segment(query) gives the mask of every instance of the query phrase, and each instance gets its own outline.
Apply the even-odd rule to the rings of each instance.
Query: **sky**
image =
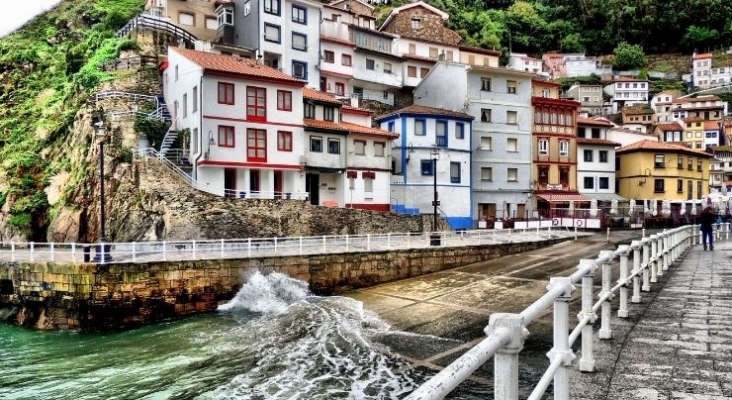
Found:
[[[26,22],[42,12],[51,8],[61,0],[25,0],[16,3],[11,6],[9,1],[2,1],[4,7],[0,15],[0,37],[5,36],[21,26]]]

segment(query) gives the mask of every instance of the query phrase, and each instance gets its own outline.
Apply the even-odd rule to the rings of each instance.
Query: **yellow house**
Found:
[[[695,149],[703,149],[704,137],[704,117],[689,117],[683,119],[684,127],[684,137],[683,142],[689,147]]]
[[[667,200],[679,202],[694,199],[699,199],[709,194],[709,165],[713,155],[677,144],[644,140],[619,148],[616,152],[617,160],[616,171],[617,189],[620,196],[631,199],[646,199]]]

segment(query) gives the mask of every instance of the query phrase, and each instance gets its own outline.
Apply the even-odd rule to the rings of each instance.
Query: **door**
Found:
[[[321,77],[320,80],[320,90],[323,92],[327,92],[327,78],[325,77]]]
[[[282,171],[274,171],[274,197],[275,199],[279,199],[283,197],[283,175]]]
[[[259,192],[260,192],[261,181],[260,176],[260,170],[253,169],[255,170],[250,170],[249,175],[249,189],[252,194],[252,197],[261,197]]]
[[[529,217],[526,213],[526,205],[524,204],[517,204],[516,216],[514,214],[513,218],[519,218],[524,219]]]
[[[319,180],[319,175],[315,174],[308,173],[306,176],[306,190],[309,194],[310,199],[310,203],[314,205],[319,205],[319,189],[320,185]]]
[[[225,197],[230,198],[236,198],[236,169],[226,168],[228,169],[224,169],[224,179]]]

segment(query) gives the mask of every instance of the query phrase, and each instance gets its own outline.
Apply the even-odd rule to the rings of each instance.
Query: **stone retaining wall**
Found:
[[[214,260],[140,263],[142,264],[70,264],[0,262],[0,317],[11,323],[42,329],[58,330],[103,331],[128,328],[147,323],[180,317],[185,315],[213,311],[220,304],[234,297],[244,280],[244,272],[250,269],[280,272],[309,283],[311,290],[321,296],[444,270],[552,245],[564,239],[556,239],[540,242],[376,252],[287,257],[276,257],[230,260]]]

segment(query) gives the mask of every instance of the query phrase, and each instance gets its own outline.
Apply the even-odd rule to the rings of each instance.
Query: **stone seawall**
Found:
[[[211,311],[234,296],[244,282],[246,270],[276,271],[307,282],[314,293],[321,295],[335,294],[349,290],[439,271],[549,246],[567,239],[553,239],[548,241],[493,245],[416,249],[410,250],[286,257],[141,263],[137,264],[71,264],[0,262],[0,317],[8,322],[40,329],[58,330],[101,331],[129,328],[143,324]]]

